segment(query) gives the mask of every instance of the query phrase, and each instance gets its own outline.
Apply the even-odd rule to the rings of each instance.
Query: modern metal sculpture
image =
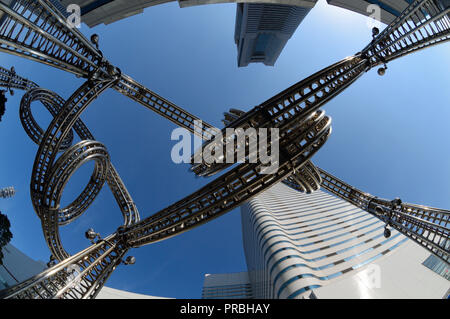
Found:
[[[378,73],[384,74],[388,62],[408,54],[450,39],[450,7],[444,7],[439,0],[416,0],[381,33],[375,32],[372,42],[360,52],[320,71],[287,89],[246,113],[232,109],[225,117],[226,128],[273,127],[279,129],[280,158],[278,171],[273,174],[261,174],[262,163],[241,163],[192,194],[157,213],[141,220],[136,206],[114,167],[105,146],[96,140],[79,116],[95,98],[108,89],[114,89],[189,131],[202,136],[206,141],[202,148],[225,147],[229,140],[214,137],[216,130],[204,121],[199,132],[195,122],[198,118],[141,85],[109,63],[98,48],[98,37],[94,36],[91,43],[77,30],[68,27],[62,14],[47,0],[17,0],[11,8],[0,0],[0,11],[3,15],[0,31],[0,50],[46,64],[75,74],[87,80],[66,100],[7,69],[0,68],[0,86],[25,90],[20,107],[20,117],[25,130],[32,140],[39,145],[33,168],[30,189],[33,206],[42,223],[44,235],[53,257],[51,268],[21,283],[0,292],[2,298],[94,298],[118,264],[134,264],[134,258],[124,258],[130,248],[138,247],[166,239],[203,224],[226,213],[278,182],[283,182],[300,191],[311,192],[321,187],[385,221],[388,237],[390,226],[417,242],[444,261],[449,262],[450,211],[403,203],[399,200],[383,200],[354,188],[314,165],[310,160],[326,141],[331,132],[331,120],[319,108],[339,94],[370,69],[381,66]],[[58,226],[68,224],[81,215],[95,199],[105,182],[111,189],[124,217],[124,223],[111,235],[103,239],[91,229],[85,235],[93,244],[86,249],[72,256],[65,251],[59,237]],[[76,200],[65,208],[60,207],[61,194],[67,181],[81,164],[91,160],[95,160],[95,168],[89,183]],[[38,126],[30,111],[32,101],[41,101],[54,118],[45,131]],[[193,164],[192,169],[197,175],[210,176],[219,173],[232,164],[208,163]],[[82,141],[72,146],[73,131],[80,137]]]

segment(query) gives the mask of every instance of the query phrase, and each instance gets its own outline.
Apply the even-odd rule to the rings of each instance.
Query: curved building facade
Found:
[[[393,229],[390,238],[384,238],[384,223],[366,212],[330,194],[320,191],[310,194],[302,194],[281,183],[246,203],[241,209],[244,247],[252,291],[254,298],[280,298],[284,299],[305,298],[444,298],[450,281],[422,264],[430,254],[423,249]]]

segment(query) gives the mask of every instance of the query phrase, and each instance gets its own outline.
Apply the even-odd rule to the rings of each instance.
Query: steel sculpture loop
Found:
[[[318,169],[310,160],[300,169],[293,172],[293,174],[283,181],[283,183],[298,191],[307,193],[311,193],[320,189],[322,181],[322,178]]]
[[[98,50],[88,41],[82,35],[76,28],[70,28],[65,21],[65,18],[59,11],[50,1],[42,0],[19,0],[14,3],[13,7],[10,7],[2,1],[0,1],[0,11],[7,15],[6,19],[0,27],[1,41],[0,50],[9,53],[20,56],[58,68],[71,72],[77,75],[86,77],[98,68],[97,65],[102,60],[102,56]]]
[[[65,100],[55,93],[45,89],[37,88],[28,91],[21,100],[20,115],[23,126],[25,130],[32,140],[39,144],[41,143],[43,133],[32,117],[30,110],[30,105],[32,101],[37,100],[41,101],[50,111],[54,117],[60,111],[66,102]],[[106,179],[124,215],[125,225],[133,222],[139,220],[139,214],[132,200],[114,167],[108,162],[102,166],[107,167]],[[98,182],[89,184],[83,193],[74,203],[82,204],[87,207],[93,200],[92,193],[96,188],[95,195],[99,190],[99,185],[104,184]],[[91,141],[95,140],[92,134],[80,119],[76,119],[73,129],[83,141]],[[69,208],[63,215],[60,220],[60,224],[65,224],[67,221],[67,215],[78,216],[80,213],[76,213]],[[73,140],[73,134],[71,130],[63,141],[62,146],[58,149],[59,151],[66,150],[70,145],[66,146],[66,140]],[[102,157],[107,158],[106,149],[102,151],[96,150],[97,154],[94,157],[101,153]],[[91,180],[96,181],[97,173],[92,176]],[[76,156],[81,156],[78,150]],[[74,208],[80,205],[70,205]]]
[[[237,207],[252,197],[292,174],[293,170],[301,168],[323,145],[331,132],[331,120],[321,112],[316,112],[304,131],[296,131],[287,138],[280,141],[280,146],[290,150],[289,157],[280,158],[278,171],[273,174],[262,174],[260,169],[263,164],[243,163],[208,184],[189,196],[161,211],[125,229],[124,234],[127,242],[134,247],[138,247],[172,237],[220,216]]]
[[[222,148],[226,154],[227,146],[230,142],[234,143],[234,150],[236,154],[238,144],[233,142],[238,138],[228,139],[226,132],[227,128],[232,128],[245,130],[249,128],[267,127],[279,129],[280,139],[300,125],[302,121],[315,112],[322,106],[344,90],[365,72],[368,70],[368,59],[363,59],[359,56],[352,56],[326,68],[299,82],[246,113],[239,116],[232,121],[227,121],[227,125],[222,131],[223,139],[214,139],[207,141],[197,153],[192,156],[192,163],[194,162],[194,158],[198,157],[198,152],[206,152],[210,153],[213,148]],[[226,168],[231,165],[224,163],[199,163],[194,165],[192,169],[197,175],[204,176],[209,176],[218,172]]]
[[[112,85],[111,81],[101,81],[94,83],[87,81],[65,103],[58,114],[53,120],[44,134],[37,153],[33,169],[30,187],[30,191],[34,208],[41,220],[44,230],[44,235],[54,256],[61,261],[69,257],[63,248],[59,238],[58,224],[65,224],[82,213],[93,200],[101,188],[106,178],[106,163],[108,156],[103,145],[82,141],[66,151],[60,158],[56,159],[57,152],[60,148],[64,140],[71,130],[74,123],[85,109],[99,94]],[[74,203],[78,203],[73,212],[58,209],[62,190],[68,179],[81,164],[94,156],[96,160],[94,172],[90,182],[79,197],[69,207],[74,208]]]
[[[331,133],[331,120],[320,108],[343,91],[370,69],[421,49],[450,40],[450,8],[435,0],[416,0],[381,33],[374,32],[374,40],[360,52],[328,67],[301,81],[247,112],[233,109],[226,113],[222,132],[195,116],[140,84],[107,61],[98,47],[98,35],[93,35],[91,44],[78,30],[67,25],[63,16],[49,0],[16,0],[11,6],[0,0],[0,12],[3,16],[0,25],[0,51],[10,53],[70,72],[87,81],[66,100],[7,69],[0,67],[0,86],[25,90],[20,107],[20,119],[27,134],[39,146],[34,162],[30,186],[32,204],[41,221],[45,239],[54,257],[49,269],[23,282],[0,292],[0,298],[94,298],[118,264],[134,264],[133,257],[124,258],[129,249],[164,240],[203,224],[224,214],[277,183],[282,182],[299,191],[310,193],[321,187],[386,222],[385,236],[389,235],[388,227],[394,228],[448,263],[450,252],[450,212],[446,210],[380,199],[353,187],[314,165],[310,160],[325,143]],[[205,142],[197,153],[214,149],[231,150],[228,155],[237,160],[239,147],[248,148],[247,144],[237,147],[237,134],[227,137],[226,129],[275,128],[279,129],[279,137],[265,140],[269,152],[277,142],[280,150],[277,172],[262,174],[264,166],[261,161],[250,162],[248,156],[239,164],[208,162],[192,163],[191,170],[199,176],[211,176],[230,169],[187,197],[152,215],[141,220],[136,205],[112,163],[105,146],[96,140],[80,118],[84,110],[104,92],[111,88],[121,93],[176,124],[203,138]],[[72,257],[65,251],[59,237],[59,226],[67,224],[80,217],[95,199],[105,182],[112,191],[124,218],[124,224],[103,240],[92,230],[86,232],[93,244]],[[78,197],[66,207],[60,208],[61,196],[69,179],[79,167],[89,161],[95,161],[95,166],[89,183]],[[38,126],[31,113],[31,103],[40,101],[54,118],[45,131]],[[74,131],[81,141],[73,145]]]
[[[61,97],[51,91],[36,87],[29,90],[23,96],[20,106],[20,119],[23,127],[28,136],[38,145],[42,142],[42,137],[44,132],[34,119],[31,110],[31,103],[35,101],[40,101],[47,109],[54,118],[61,109],[65,102]],[[59,150],[60,151],[64,151],[72,145],[73,139],[73,130],[71,130],[64,140]]]
[[[104,145],[96,141],[83,140],[70,148],[56,161],[54,167],[59,169],[51,171],[48,187],[47,196],[44,200],[49,202],[54,201],[54,206],[59,207],[59,205],[64,187],[73,173],[82,165],[87,162],[93,160],[95,161],[95,167],[89,183],[76,200],[67,207],[58,210],[58,221],[59,225],[66,225],[81,215],[94,200],[107,178],[107,174],[109,166],[109,155]]]
[[[110,163],[108,154],[105,146],[93,140],[94,138],[87,128],[78,117],[89,104],[94,99],[105,89],[113,85],[117,78],[109,81],[99,81],[95,84],[92,80],[87,81],[68,102],[63,99],[53,92],[39,88],[30,89],[23,97],[20,110],[21,120],[25,130],[32,140],[40,146],[35,164],[42,170],[36,170],[31,178],[36,182],[31,184],[31,192],[34,205],[43,225],[44,235],[53,255],[59,260],[66,259],[68,255],[63,248],[59,238],[58,229],[59,225],[66,225],[80,216],[92,204],[106,180],[109,184],[124,216],[124,225],[128,225],[139,220],[139,215],[135,205],[114,167]],[[60,208],[60,200],[65,186],[72,175],[81,165],[90,160],[95,160],[95,167],[89,183],[75,201],[64,208]],[[50,125],[45,135],[32,117],[30,110],[30,103],[37,100],[41,101],[55,118]],[[82,141],[69,148],[73,138],[72,126]],[[65,151],[57,160],[55,151]],[[68,107],[72,107],[72,112],[62,112],[62,110],[67,111]],[[49,134],[49,130],[54,131]]]
[[[129,225],[139,220],[139,212],[115,169],[110,162],[106,147],[95,140],[81,121],[79,117],[86,107],[104,91],[114,85],[116,78],[111,80],[97,81],[87,80],[61,107],[62,99],[56,99],[54,107],[59,107],[59,111],[44,134],[37,153],[34,165],[30,190],[34,207],[38,215],[41,219],[45,237],[54,257],[61,261],[69,257],[65,251],[60,241],[58,229],[59,225],[65,225],[77,218],[86,210],[95,199],[103,186],[104,182],[107,181],[120,207],[124,217],[124,225]],[[59,205],[63,190],[69,179],[78,168],[86,162],[92,160],[96,161],[94,171],[88,184],[76,200],[64,209]],[[69,148],[57,159],[56,156],[73,127],[82,141]],[[42,92],[55,98],[57,94],[50,94],[45,90],[38,89],[27,92],[35,96]],[[22,105],[30,99],[24,98]],[[51,103],[49,98],[46,102]]]

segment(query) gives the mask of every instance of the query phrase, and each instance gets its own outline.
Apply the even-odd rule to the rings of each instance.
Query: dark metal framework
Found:
[[[49,0],[16,0],[11,8],[0,0],[0,14],[4,15],[0,29],[0,50],[46,64],[75,74],[87,80],[66,100],[7,69],[0,68],[0,86],[25,90],[20,107],[20,119],[27,134],[39,146],[33,167],[30,189],[33,206],[42,223],[44,235],[56,264],[30,279],[0,292],[2,298],[94,298],[115,268],[121,263],[132,264],[133,259],[122,260],[129,249],[164,240],[212,220],[237,207],[247,200],[279,182],[283,182],[295,189],[304,192],[312,192],[322,187],[339,197],[369,212],[418,243],[443,260],[449,263],[450,211],[380,199],[356,189],[314,165],[310,160],[326,141],[331,132],[331,120],[320,108],[344,90],[373,67],[383,65],[378,73],[383,74],[388,62],[405,55],[450,40],[450,9],[437,0],[415,0],[395,21],[379,34],[375,31],[373,41],[360,52],[318,72],[278,94],[248,112],[233,110],[225,114],[225,128],[278,128],[280,152],[278,172],[271,174],[261,174],[262,162],[249,163],[248,158],[194,193],[151,216],[141,220],[136,206],[111,161],[105,146],[96,140],[79,117],[92,101],[108,89],[114,89],[176,124],[206,139],[202,151],[219,146],[225,150],[228,143],[237,139],[215,138],[217,132],[212,125],[205,122],[198,129],[194,123],[200,119],[153,92],[126,75],[107,61],[93,38],[91,43],[81,33],[67,25],[64,17]],[[94,244],[72,257],[65,251],[59,237],[59,225],[65,225],[80,217],[95,199],[105,182],[111,189],[124,217],[124,223],[115,233],[104,239],[99,238],[91,229],[87,234]],[[95,161],[95,167],[89,183],[75,201],[66,207],[60,208],[60,198],[67,181],[82,164],[91,160]],[[41,129],[33,118],[30,107],[32,101],[40,101],[54,117],[47,130]],[[225,170],[233,164],[209,163],[193,163],[192,169],[197,175],[210,176]],[[81,141],[73,145],[74,132],[80,137]],[[236,156],[238,148],[234,147],[232,156]]]

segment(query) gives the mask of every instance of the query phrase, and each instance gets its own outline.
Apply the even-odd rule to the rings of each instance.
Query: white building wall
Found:
[[[23,253],[11,244],[7,244],[2,250],[4,256],[3,261],[3,265],[0,265],[0,290],[10,286],[12,286],[29,278],[41,272],[48,267],[46,265],[44,262],[35,261]]]
[[[431,254],[413,241],[408,241],[400,247],[390,256],[384,256],[373,263],[380,269],[379,276],[379,284],[375,287],[363,271],[359,271],[355,274],[350,274],[337,281],[333,284],[322,287],[313,291],[317,298],[335,298],[335,296],[342,296],[339,298],[366,299],[380,299],[384,298],[391,299],[395,298],[420,299],[436,299],[445,298],[448,290],[450,289],[450,282],[426,267],[421,263]]]
[[[450,285],[449,281],[421,264],[429,256],[428,252],[394,230],[388,239],[383,236],[384,223],[366,212],[330,194],[320,191],[308,195],[300,193],[280,183],[250,201],[241,207],[244,245],[250,279],[255,298],[309,298],[312,290],[318,297],[329,298],[359,298],[356,287],[359,278],[370,277],[376,284],[370,292],[363,295],[369,298],[435,298],[443,298]],[[381,285],[384,289],[379,289],[378,275],[381,275]]]
[[[98,294],[96,298],[97,299],[170,299],[168,298],[162,297],[158,297],[141,294],[134,293],[122,290],[115,289],[108,287],[104,286]]]
[[[11,244],[7,244],[2,250],[4,255],[3,265],[0,265],[0,290],[14,285],[30,278],[48,268],[45,263],[41,261],[36,261],[32,259]],[[103,287],[97,296],[97,299],[168,299],[164,297],[158,297],[141,294],[139,294],[107,287]]]

